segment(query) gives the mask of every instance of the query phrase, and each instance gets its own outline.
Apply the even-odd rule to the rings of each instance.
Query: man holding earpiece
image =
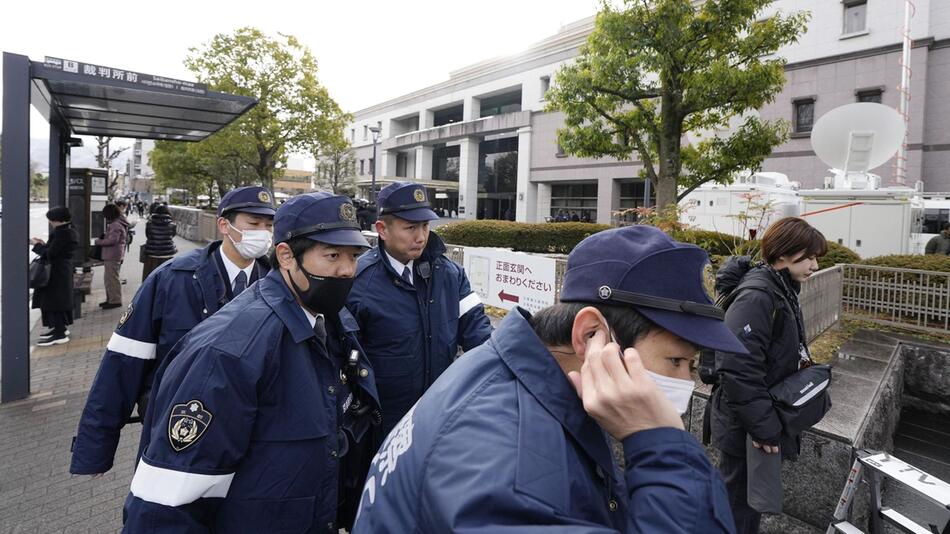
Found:
[[[269,191],[259,185],[233,189],[220,200],[218,211],[217,228],[223,239],[162,264],[145,279],[110,339],[86,402],[72,450],[71,474],[99,475],[111,469],[121,430],[128,421],[136,404],[139,420],[144,416],[154,374],[174,344],[196,325],[209,317],[269,271],[266,255],[272,245],[275,208]]]
[[[722,310],[712,305],[702,286],[702,271],[709,258],[701,248],[676,242],[654,227],[633,226],[596,233],[583,241],[570,254],[559,303],[532,315],[518,307],[508,314],[490,340],[453,364],[394,428],[371,463],[353,534],[419,532],[696,533],[735,532],[725,485],[697,441],[683,429],[681,415],[688,409],[693,386],[689,364],[700,347],[743,354],[748,352],[724,324]],[[625,461],[623,472],[615,464],[606,432],[622,443]]]

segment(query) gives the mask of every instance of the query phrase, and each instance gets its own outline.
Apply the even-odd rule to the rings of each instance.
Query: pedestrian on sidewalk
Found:
[[[168,208],[163,205],[157,207],[155,211],[149,218],[146,224],[146,242],[143,246],[140,257],[143,264],[143,270],[142,279],[145,280],[151,272],[177,254],[177,249],[174,243],[174,238],[177,232],[177,226],[173,221]]]
[[[122,306],[122,292],[120,276],[120,268],[125,256],[126,248],[126,241],[129,229],[129,223],[115,204],[107,204],[101,211],[107,223],[106,231],[102,238],[95,239],[95,244],[101,246],[102,252],[102,260],[105,266],[104,273],[104,282],[106,293],[106,300],[98,305],[103,309],[112,309]]]
[[[719,377],[711,396],[709,418],[712,446],[720,451],[719,468],[725,482],[738,534],[758,534],[761,514],[750,500],[749,481],[760,488],[767,475],[772,474],[778,479],[767,495],[776,496],[781,490],[780,473],[781,459],[795,461],[799,456],[800,434],[784,427],[769,389],[811,363],[798,296],[802,283],[819,269],[817,259],[827,252],[826,240],[819,231],[800,218],[787,217],[767,228],[761,243],[761,263],[751,263],[749,257],[730,258],[716,274],[716,288],[720,305],[726,308],[725,323],[747,349],[748,354],[716,352],[716,371]],[[753,464],[767,462],[773,468],[749,477],[750,458]]]
[[[57,206],[47,212],[46,217],[53,228],[50,234],[48,243],[35,237],[30,240],[34,252],[50,265],[50,274],[49,281],[45,287],[34,289],[32,307],[41,309],[42,325],[50,329],[42,335],[37,345],[44,346],[69,343],[69,331],[66,327],[73,322],[74,255],[79,245],[79,235],[71,223],[71,213],[67,207]]]
[[[73,446],[70,473],[98,475],[111,469],[121,430],[128,423],[136,405],[139,418],[145,415],[153,377],[172,347],[197,324],[209,317],[253,282],[267,274],[269,265],[263,257],[271,246],[274,209],[270,192],[258,185],[233,189],[222,198],[218,210],[218,230],[225,237],[201,249],[194,250],[161,265],[144,280],[109,341],[95,379],[91,387]]]

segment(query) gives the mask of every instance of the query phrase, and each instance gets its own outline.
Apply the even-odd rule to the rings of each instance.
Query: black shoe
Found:
[[[51,337],[55,334],[55,330],[50,330],[38,336],[41,338],[46,338]],[[70,335],[70,330],[66,329],[65,331],[65,335],[68,336]]]
[[[100,306],[103,310],[105,310],[117,308],[122,306],[122,304],[120,303],[111,303],[105,302],[107,303],[101,303]]]
[[[70,339],[64,332],[59,334],[55,334],[48,338],[40,340],[36,345],[43,347],[55,345],[68,343]]]

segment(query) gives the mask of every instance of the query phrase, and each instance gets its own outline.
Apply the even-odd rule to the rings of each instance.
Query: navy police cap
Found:
[[[241,212],[274,217],[275,213],[275,208],[273,202],[273,195],[266,189],[260,186],[247,186],[234,189],[225,194],[219,203],[218,212],[219,217],[224,216],[231,212]]]
[[[417,183],[407,182],[395,182],[381,189],[377,199],[379,216],[388,215],[394,215],[407,221],[420,222],[434,220],[439,218],[437,214],[431,210],[431,205],[428,199],[425,186]]]
[[[365,247],[369,249],[369,244],[363,236],[356,215],[356,211],[349,197],[323,192],[296,195],[278,207],[274,221],[274,239],[276,244],[297,237],[304,236],[312,240],[332,245]]]
[[[642,224],[595,233],[582,241],[570,253],[560,297],[561,302],[605,303],[630,306],[660,327],[697,346],[732,353],[748,354],[747,350],[725,324],[723,310],[715,306],[706,294],[703,283],[703,273],[708,257],[704,250],[694,245],[676,242],[659,229]]]

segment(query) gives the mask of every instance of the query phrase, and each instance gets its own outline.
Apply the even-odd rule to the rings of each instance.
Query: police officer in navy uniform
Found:
[[[161,375],[145,423],[147,444],[138,464],[125,509],[127,532],[336,532],[340,489],[341,459],[357,446],[379,414],[373,372],[356,338],[356,323],[343,306],[355,276],[358,256],[369,246],[360,231],[350,199],[325,193],[297,195],[279,207],[275,220],[276,247],[271,256],[272,272],[195,328],[173,349],[174,358]]]
[[[531,315],[519,307],[509,313],[489,341],[456,361],[393,429],[372,462],[353,533],[534,532],[595,533],[694,533],[733,532],[734,525],[724,484],[699,442],[683,429],[681,414],[688,410],[694,385],[689,366],[699,347],[744,352],[744,348],[723,322],[723,311],[713,305],[703,289],[702,274],[708,255],[698,247],[676,242],[655,227],[633,226],[596,233],[583,241],[571,252],[559,303]],[[605,432],[623,443],[624,469],[616,465]]]
[[[425,391],[455,359],[459,347],[467,351],[481,344],[490,336],[492,329],[478,295],[473,292],[463,269],[444,256],[445,246],[440,237],[429,230],[429,221],[439,218],[432,210],[423,185],[407,182],[397,182],[384,187],[378,195],[379,217],[375,226],[379,236],[378,246],[360,258],[356,281],[346,305],[360,323],[362,340],[376,372],[383,413],[380,441]]]
[[[98,475],[111,469],[121,430],[128,421],[137,403],[139,416],[144,416],[154,374],[176,342],[196,325],[210,316],[230,300],[269,271],[266,254],[271,245],[275,209],[270,192],[258,185],[233,189],[221,199],[218,210],[217,228],[225,238],[164,263],[144,280],[109,341],[98,372],[89,393],[72,450],[71,473]]]

